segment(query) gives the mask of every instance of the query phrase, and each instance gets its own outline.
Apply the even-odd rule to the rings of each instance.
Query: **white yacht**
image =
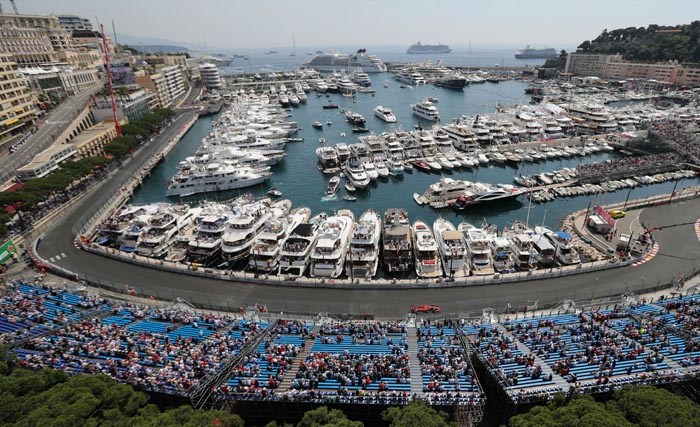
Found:
[[[355,70],[351,75],[351,80],[355,83],[363,87],[370,87],[372,83],[370,78],[368,74],[360,69],[361,70]]]
[[[350,236],[353,230],[354,216],[351,211],[344,209],[339,211],[337,215],[331,216],[322,224],[317,238],[311,253],[310,268],[310,277],[320,277],[337,278],[342,273]]]
[[[350,180],[355,188],[360,189],[366,188],[370,184],[370,180],[364,168],[358,157],[350,157],[346,164],[344,169],[346,178]]]
[[[515,272],[515,265],[512,259],[512,251],[510,242],[507,238],[499,236],[491,236],[490,242],[491,252],[495,270],[499,273]]]
[[[263,150],[243,149],[232,146],[211,146],[207,144],[203,144],[198,149],[194,156],[187,156],[180,164],[180,169],[190,169],[194,167],[224,160],[234,162],[242,166],[252,167],[271,166],[279,163],[288,154],[283,150]]]
[[[515,265],[521,271],[537,269],[537,253],[535,247],[535,233],[531,231],[527,232],[515,228],[504,236],[510,241],[512,250],[512,258]]]
[[[226,230],[222,237],[222,258],[230,263],[234,263],[248,256],[252,245],[255,238],[262,230],[266,222],[271,218],[272,214],[270,207],[270,199],[266,198],[243,206],[236,210],[233,215],[228,221]]]
[[[442,259],[442,264],[445,274],[449,278],[463,278],[469,276],[469,267],[466,261],[467,255],[467,248],[461,232],[455,229],[454,225],[450,222],[442,218],[438,218],[433,225],[433,229],[438,245]]]
[[[555,256],[557,261],[563,265],[572,265],[581,263],[581,260],[578,249],[573,243],[573,238],[570,234],[563,231],[557,231],[555,232],[544,227],[535,227],[535,232],[540,234],[549,239],[554,246],[555,250]]]
[[[386,72],[388,67],[375,55],[367,55],[365,49],[360,49],[354,55],[335,53],[321,53],[309,61],[306,66],[322,72],[341,71],[345,71],[349,72],[355,69],[360,69],[366,73],[371,73]]]
[[[169,205],[163,204],[161,209],[147,220],[147,231],[139,237],[136,248],[136,251],[139,255],[156,258],[161,258],[166,254],[176,234],[180,233],[184,229],[191,226],[193,222],[193,211],[186,205]]]
[[[327,217],[325,213],[321,213],[313,218],[308,222],[301,223],[292,229],[288,238],[282,245],[279,262],[279,274],[283,274],[292,277],[299,277],[303,276],[307,269],[310,260],[311,250],[317,238],[321,224],[323,224]]]
[[[362,166],[364,169],[366,174],[370,180],[375,181],[379,176],[379,174],[377,168],[374,163],[372,159],[369,159],[363,162],[362,161]]]
[[[363,213],[360,218],[356,223],[350,241],[350,245],[346,263],[346,270],[351,278],[364,278],[368,279],[374,276],[377,270],[379,259],[379,247],[381,236],[381,216],[375,211],[371,209]]]
[[[321,146],[316,149],[316,154],[323,171],[330,173],[335,172],[339,166],[339,161],[337,153],[334,147],[326,146]]]
[[[229,219],[233,215],[230,207],[224,205],[214,204],[203,206],[199,217],[195,218],[196,234],[188,241],[187,260],[192,263],[200,265],[209,266],[215,264],[220,258],[222,239],[224,233]]]
[[[310,83],[311,87],[317,92],[321,93],[325,93],[328,91],[328,87],[324,80],[319,78],[319,79],[312,80]]]
[[[395,77],[398,80],[411,86],[424,85],[427,83],[424,77],[412,67],[405,67],[396,74]]]
[[[468,205],[485,202],[504,199],[519,196],[525,189],[504,184],[497,186],[492,186],[491,184],[474,182],[449,178],[441,178],[439,181],[431,185],[422,196],[424,200],[432,206],[439,207],[451,206],[457,209],[461,210],[465,209]]]
[[[380,105],[374,108],[374,112],[375,116],[384,121],[388,123],[395,123],[397,120],[396,116],[393,114],[392,110],[388,107],[384,107]]]
[[[422,220],[418,219],[413,224],[412,230],[414,245],[415,267],[416,273],[419,278],[434,278],[442,276],[441,260],[439,254],[439,250],[434,235],[428,226]]]
[[[221,191],[252,186],[266,181],[272,174],[268,166],[256,168],[243,167],[232,162],[226,162],[222,163],[209,163],[202,167],[197,167],[179,171],[170,181],[166,192],[166,196],[185,196],[204,192]]]
[[[411,104],[411,108],[414,115],[430,121],[440,121],[440,115],[438,110],[433,103],[426,99],[426,100],[416,104]]]
[[[288,238],[291,232],[299,225],[309,221],[311,210],[307,207],[300,207],[290,214],[286,216],[274,216],[269,219],[256,239],[250,251],[251,254],[248,265],[249,268],[265,273],[270,273],[277,272],[280,265],[279,261],[281,250]]]
[[[464,222],[459,225],[459,230],[465,238],[468,253],[469,265],[474,275],[489,275],[494,274],[494,266],[490,242],[491,240],[483,229],[475,227],[468,223]]]

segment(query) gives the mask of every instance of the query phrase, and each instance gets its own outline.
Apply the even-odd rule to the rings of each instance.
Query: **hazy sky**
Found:
[[[471,41],[474,47],[501,45],[507,46],[546,45],[557,47],[574,47],[584,40],[593,38],[605,28],[638,27],[650,24],[673,25],[700,19],[700,0],[378,0],[63,0],[17,0],[20,12],[32,14],[69,13],[95,20],[96,15],[111,33],[110,20],[114,20],[118,33],[144,37],[155,37],[202,46],[205,41],[210,48],[291,48],[293,35],[298,46],[336,46],[409,45],[419,40],[425,43],[443,42],[454,46],[465,46]],[[11,10],[9,0],[0,0],[6,13]]]

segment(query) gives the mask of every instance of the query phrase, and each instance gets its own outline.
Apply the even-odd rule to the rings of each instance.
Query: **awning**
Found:
[[[558,238],[565,240],[572,239],[572,237],[570,234],[563,231],[556,231],[555,234]]]

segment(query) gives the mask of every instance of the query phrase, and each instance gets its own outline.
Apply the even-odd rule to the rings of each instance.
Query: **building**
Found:
[[[121,88],[115,88],[115,102],[118,108],[121,112],[130,122],[140,119],[150,112],[150,108],[149,103],[152,103],[154,96],[147,94],[145,89],[127,90],[127,94],[122,92]],[[95,99],[95,110],[105,110],[106,116],[100,111],[92,111],[96,118],[107,117],[112,117],[111,101],[111,97],[100,97]],[[123,117],[119,113],[117,117]]]
[[[26,133],[32,125],[37,112],[36,108],[34,94],[29,89],[23,76],[18,69],[18,65],[12,60],[12,56],[8,54],[0,54],[0,142],[15,135]]]
[[[96,31],[86,30],[74,30],[71,35],[76,46],[85,48],[98,50],[102,55],[104,51],[104,46],[101,32]],[[115,51],[114,46],[110,37],[105,34],[105,41],[107,45],[108,52],[112,55]]]
[[[207,63],[203,63],[199,65],[199,72],[201,80],[203,87],[208,90],[217,89],[221,89],[223,85],[219,73],[218,69],[215,64]]]
[[[185,82],[182,72],[178,66],[171,66],[161,68],[158,73],[148,74],[144,71],[135,72],[135,77],[136,83],[156,94],[161,107],[168,108],[185,94]]]
[[[70,31],[79,30],[86,30],[91,31],[93,28],[91,21],[85,18],[80,17],[75,15],[58,15],[59,25],[63,28]]]
[[[12,55],[15,62],[20,65],[32,65],[59,61],[58,56],[53,42],[55,37],[62,37],[70,34],[59,26],[58,18],[24,15],[0,14],[0,53],[7,53]]]
[[[50,147],[35,156],[30,163],[16,170],[17,175],[20,180],[25,181],[38,178],[42,178],[58,168],[60,163],[74,156],[76,153],[75,147],[70,144],[58,144]]]
[[[76,152],[75,156],[77,160],[88,157],[104,155],[104,146],[113,140],[117,135],[113,120],[105,120],[81,132],[67,144],[62,145],[70,145],[74,148]]]
[[[594,76],[609,80],[647,80],[689,86],[700,86],[700,66],[696,64],[682,64],[675,61],[652,63],[646,63],[626,61],[619,55],[605,55],[574,53],[570,53],[567,58],[565,72],[578,76]]]
[[[569,53],[567,59],[564,72],[579,76],[594,76],[603,78],[605,74],[606,68],[609,62],[613,60],[622,60],[621,56],[617,55],[603,55],[595,54],[573,53]]]
[[[47,96],[52,101],[59,102],[68,97],[73,96],[96,85],[102,83],[95,69],[75,69],[67,64],[54,64],[49,67],[26,67],[18,69],[21,71],[31,87]]]

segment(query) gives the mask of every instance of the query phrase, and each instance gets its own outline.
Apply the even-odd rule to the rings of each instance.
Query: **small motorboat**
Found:
[[[273,196],[278,197],[282,196],[283,193],[279,190],[274,187],[270,187],[267,192],[267,194]]]
[[[323,125],[321,122],[317,121],[312,123],[312,127],[316,128],[317,129],[322,129]]]
[[[439,98],[435,97],[429,97],[428,100],[433,103],[437,103],[439,102]]]
[[[328,183],[327,187],[326,192],[325,194],[328,196],[332,196],[336,194],[338,190],[340,182],[340,178],[337,176],[333,176]]]
[[[324,137],[320,137],[322,138],[319,138],[319,142],[320,144],[324,144],[326,143],[326,139]]]
[[[347,201],[355,201],[358,199],[355,196],[348,194],[344,196],[343,195],[343,199]]]
[[[424,198],[418,193],[413,193],[413,198],[415,202],[419,205],[423,205],[427,203],[426,202]]]
[[[335,104],[325,104],[324,106],[323,104],[323,109],[338,109],[339,107],[339,105]]]
[[[354,127],[353,129],[352,127],[352,132],[355,133],[366,133],[370,131],[368,128],[364,127]]]
[[[332,125],[332,121],[331,120],[327,120],[326,125],[328,125],[328,126]]]
[[[422,161],[415,161],[411,163],[413,164],[412,165],[419,170],[425,172],[430,172],[431,169],[429,165],[428,167],[428,164]]]
[[[356,191],[356,187],[350,182],[349,181],[345,183],[345,189],[349,192],[354,192]]]

